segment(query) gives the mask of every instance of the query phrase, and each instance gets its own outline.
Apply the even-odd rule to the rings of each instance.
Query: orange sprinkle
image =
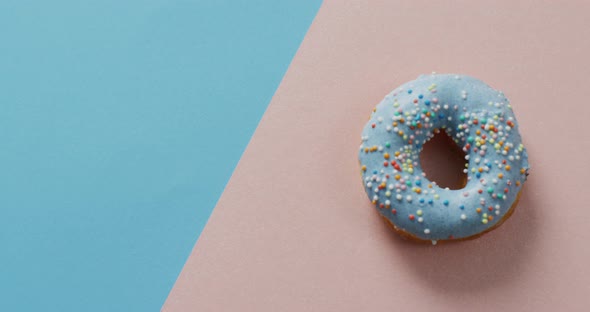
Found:
[[[389,153],[384,153],[384,157],[385,159],[389,159],[390,157]]]
[[[477,213],[481,213],[482,209],[478,207],[476,210]]]
[[[510,171],[511,168],[510,165],[506,165],[505,167],[506,171]]]

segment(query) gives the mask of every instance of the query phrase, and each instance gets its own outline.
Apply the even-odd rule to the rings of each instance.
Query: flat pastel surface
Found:
[[[0,8],[0,311],[156,311],[160,309],[278,85],[320,5],[320,0],[301,2],[288,1],[120,0],[79,1],[75,0],[35,1],[1,0]]]
[[[590,107],[584,94],[589,71],[590,4],[511,1],[441,3],[430,1],[376,1],[369,3],[326,0],[298,52],[163,308],[167,311],[585,311],[590,303],[590,271],[588,188],[590,142],[586,128]],[[359,178],[357,154],[360,133],[372,108],[394,87],[430,71],[461,73],[476,77],[504,91],[513,105],[528,152],[532,170],[515,213],[502,227],[474,241],[434,246],[416,245],[399,239],[381,220],[367,199]]]

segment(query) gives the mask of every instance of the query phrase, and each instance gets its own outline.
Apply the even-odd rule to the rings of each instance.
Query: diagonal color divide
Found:
[[[584,311],[589,304],[590,282],[590,252],[584,245],[590,238],[585,190],[590,167],[586,155],[590,150],[590,141],[583,139],[590,109],[583,98],[584,82],[590,74],[587,20],[590,16],[589,3],[536,3],[533,7],[528,1],[458,2],[326,0],[304,40],[164,306],[163,311],[468,311]],[[361,185],[357,156],[361,131],[372,108],[394,87],[430,71],[457,72],[477,77],[504,91],[513,104],[530,157],[532,171],[515,214],[501,228],[477,240],[457,244],[419,245],[403,242],[388,229],[371,206]]]
[[[32,1],[2,0],[0,5],[0,143],[0,311],[156,311],[162,306],[188,255],[320,5],[320,1],[229,1],[171,0]]]

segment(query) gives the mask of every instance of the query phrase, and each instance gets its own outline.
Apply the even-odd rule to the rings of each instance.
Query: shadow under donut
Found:
[[[436,246],[421,244],[405,240],[389,229],[391,242],[395,246],[396,252],[407,263],[407,267],[414,271],[416,275],[430,287],[443,293],[456,292],[476,292],[509,283],[518,276],[533,253],[539,222],[539,216],[535,206],[534,197],[528,195],[526,188],[533,187],[534,182],[529,180],[523,191],[521,198],[512,216],[503,224],[496,229],[478,238],[472,240],[453,242],[444,242]],[[383,221],[384,228],[389,226]]]

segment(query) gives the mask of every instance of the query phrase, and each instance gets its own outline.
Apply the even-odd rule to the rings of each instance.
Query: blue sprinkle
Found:
[[[428,106],[430,105],[430,101],[428,100],[427,100],[423,103]]]
[[[414,183],[418,186],[421,186],[421,182],[422,181],[418,180]]]
[[[477,179],[478,178],[482,177],[481,176],[481,175],[478,171],[476,174]]]
[[[419,201],[420,203],[424,203],[424,199],[422,197]]]
[[[449,202],[448,200],[444,200],[443,203],[445,206],[448,206]]]
[[[424,98],[423,97],[423,95],[421,94],[417,97],[420,99]]]
[[[428,202],[428,204],[433,204],[433,200],[431,199],[429,199]]]
[[[410,94],[412,93],[412,92],[411,88],[410,90],[407,91],[409,95]]]
[[[378,172],[379,171],[375,170],[374,169],[373,174],[377,174]]]
[[[460,205],[459,208],[463,210],[465,207],[464,205]]]
[[[439,114],[439,119],[442,119],[446,116],[444,114]]]

